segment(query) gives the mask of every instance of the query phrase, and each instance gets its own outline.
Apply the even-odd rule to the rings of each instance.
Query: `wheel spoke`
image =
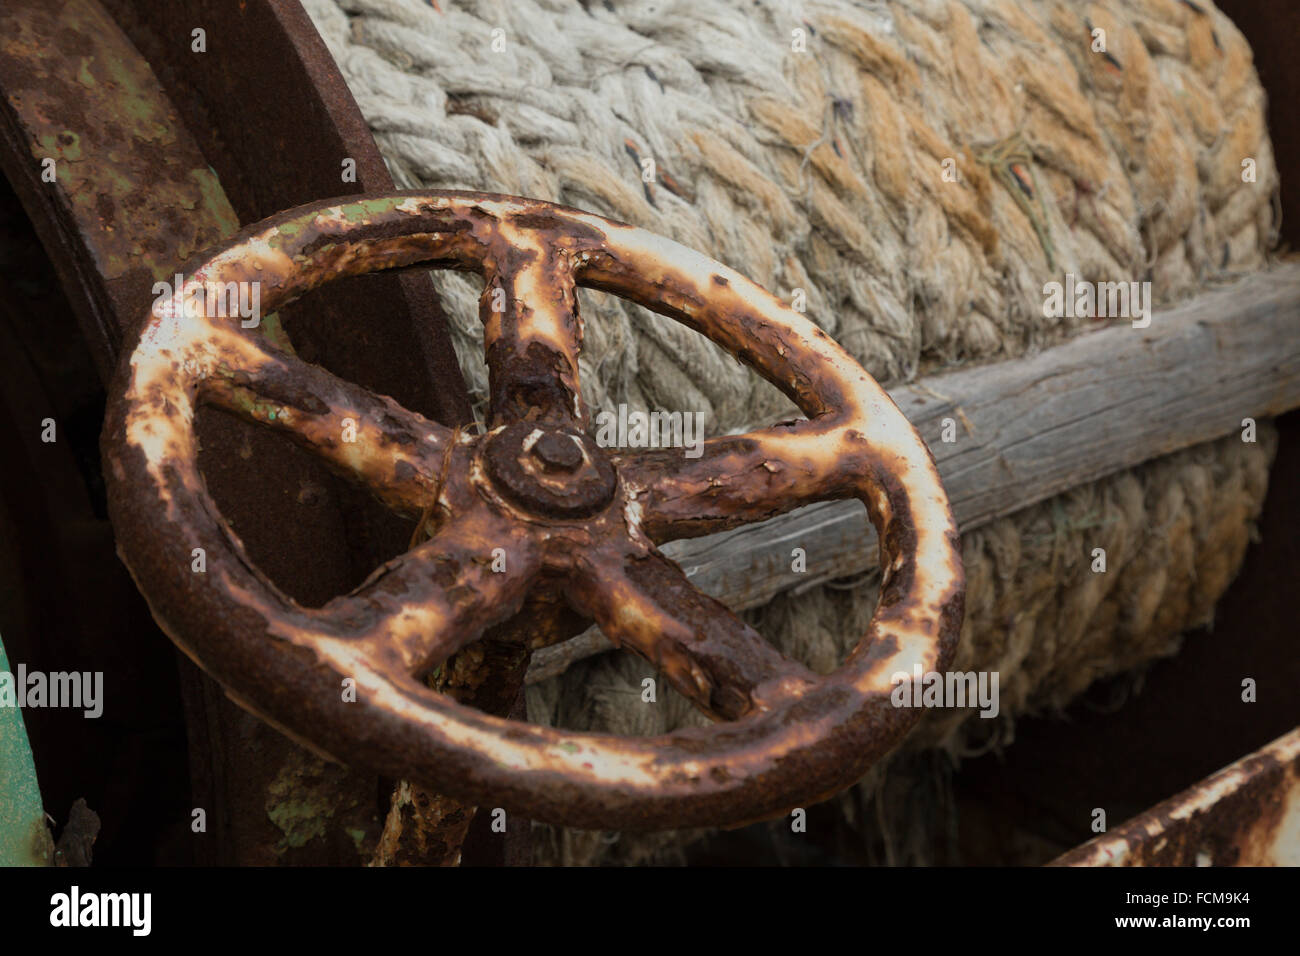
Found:
[[[586,416],[579,390],[578,355],[581,349],[582,331],[571,267],[565,252],[545,246],[540,237],[526,230],[512,236],[506,252],[485,260],[485,288],[480,305],[489,378],[491,426],[525,421],[538,421],[581,428]]]
[[[371,489],[387,506],[404,515],[418,516],[437,493],[442,461],[453,439],[453,431],[406,409],[389,397],[376,395],[317,366],[280,351],[251,334],[222,330],[216,340],[218,360],[208,369],[199,382],[199,398],[248,420],[283,432],[339,470]]]
[[[703,443],[699,458],[686,458],[680,449],[665,448],[625,453],[612,458],[617,472],[639,507],[642,530],[656,543],[707,534],[774,517],[805,504],[852,496],[860,473],[853,463],[861,461],[864,442],[859,433],[827,417],[779,425],[741,435],[712,438]]]
[[[800,664],[785,657],[722,604],[697,590],[677,565],[655,551],[638,552],[628,551],[601,555],[584,569],[585,577],[572,587],[571,598],[577,608],[595,620],[607,637],[620,646],[626,646],[662,670],[673,686],[711,716],[730,720],[767,708],[767,701],[781,695],[798,695],[814,684],[815,676]]]
[[[385,564],[350,594],[336,598],[314,613],[332,622],[358,652],[406,674],[420,675],[440,665],[490,627],[518,613],[540,567],[540,552],[529,530],[495,517],[487,508],[479,507],[454,519],[423,544]]]

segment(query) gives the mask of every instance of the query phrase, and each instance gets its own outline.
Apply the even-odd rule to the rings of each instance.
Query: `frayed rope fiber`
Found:
[[[352,89],[399,186],[480,189],[558,201],[642,226],[717,258],[799,306],[886,386],[956,365],[1011,360],[1096,326],[1087,316],[1045,317],[1044,284],[1070,274],[1085,282],[1149,281],[1155,305],[1168,305],[1216,282],[1263,269],[1276,238],[1277,176],[1264,118],[1264,99],[1247,42],[1210,0],[926,0],[794,2],[755,0],[303,0]],[[905,746],[965,753],[976,737],[992,747],[1009,742],[1016,715],[1062,707],[1093,681],[1175,651],[1182,631],[1205,621],[1238,568],[1265,494],[1274,433],[1262,423],[1257,444],[1227,437],[1117,474],[963,535],[969,603],[956,669],[1000,669],[1002,710],[997,722],[971,720],[969,712],[930,714]],[[590,407],[703,411],[711,435],[768,423],[791,412],[784,397],[702,337],[611,296],[584,290],[583,390]],[[652,735],[704,720],[661,682],[656,706],[641,703],[639,682],[653,670],[629,655],[603,655],[529,691],[530,719],[576,728]],[[773,643],[820,670],[831,669],[866,626],[877,596],[871,580],[781,597],[749,616]],[[576,863],[671,859],[691,834],[622,836],[539,827],[539,860]],[[480,407],[487,390],[474,277],[434,272],[468,384]],[[1091,547],[1107,547],[1108,574],[1088,572]]]
[[[1193,294],[1209,278],[1260,268],[1268,242],[1277,177],[1248,44],[1213,5],[1166,0],[997,2],[791,3],[710,0],[443,2],[420,0],[308,0],[308,8],[334,54],[399,185],[490,190],[562,202],[642,226],[720,259],[787,301],[803,290],[807,313],[887,386],[933,368],[1017,356],[1091,326],[1090,320],[1044,318],[1042,284],[1066,272],[1090,282],[1149,279],[1160,303]],[[702,410],[719,433],[766,421],[788,410],[783,397],[702,337],[607,295],[583,293],[586,343],[582,378],[592,409],[618,404]],[[474,277],[436,274],[474,397],[486,395]],[[1092,30],[1105,30],[1106,53],[1092,53]],[[1242,183],[1244,158],[1254,159],[1256,182]],[[1016,142],[1029,160],[1010,172]],[[654,161],[654,182],[642,181],[645,161]],[[959,181],[944,180],[946,160]]]

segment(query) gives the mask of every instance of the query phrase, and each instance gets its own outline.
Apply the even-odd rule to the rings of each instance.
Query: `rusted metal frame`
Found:
[[[393,189],[392,179],[347,84],[298,0],[103,0],[124,31],[149,60],[218,176],[241,222],[253,222],[288,208],[329,197]],[[393,397],[409,408],[452,427],[470,422],[470,405],[438,297],[427,273],[407,273],[336,285],[325,295],[306,298],[284,316],[305,356],[348,379]],[[198,27],[206,32],[206,53],[193,52],[191,33]],[[345,176],[345,160],[355,164],[355,176]]]
[[[239,224],[216,179],[178,113],[163,96],[147,63],[138,57],[102,7],[90,0],[13,0],[0,9],[0,83],[4,94],[0,114],[1,162],[49,253],[107,381],[116,364],[125,322],[146,312],[154,281],[170,277],[175,265],[233,232]]]
[[[956,534],[929,453],[879,387],[827,336],[734,271],[642,231],[551,204],[482,194],[429,192],[373,197],[340,206],[315,203],[244,231],[238,243],[195,269],[190,282],[259,280],[269,309],[340,275],[429,261],[480,269],[502,249],[561,249],[579,283],[608,288],[699,329],[746,360],[815,418],[811,426],[753,438],[748,466],[737,479],[757,499],[769,488],[854,493],[867,505],[889,557],[882,603],[868,633],[837,676],[811,682],[787,665],[766,664],[755,645],[690,634],[696,669],[678,671],[708,709],[747,716],[703,734],[694,730],[643,741],[513,725],[431,693],[417,678],[438,655],[383,652],[292,604],[256,574],[206,504],[193,467],[192,408],[203,383],[250,358],[235,332],[208,321],[184,324],[173,309],[148,322],[130,361],[123,365],[103,433],[111,500],[124,556],[172,638],[209,668],[250,710],[350,760],[431,784],[464,802],[486,798],[543,819],[575,825],[645,828],[724,822],[771,814],[849,783],[917,718],[888,701],[895,671],[942,668],[952,653],[961,616],[962,578]],[[493,605],[503,619],[520,607],[536,547],[546,574],[564,577],[567,599],[579,610],[609,608],[611,630],[652,657],[692,630],[658,644],[631,607],[661,619],[683,580],[633,571],[662,565],[644,529],[640,496],[675,479],[629,461],[616,498],[594,497],[579,517],[556,517],[547,507],[521,507],[520,484],[556,488],[600,474],[603,453],[560,416],[513,435],[505,424],[482,436],[457,434],[437,509],[481,540],[522,570]],[[383,590],[388,621],[424,616],[422,626],[450,623],[462,606],[478,628],[492,624],[477,594],[485,555],[462,551],[449,558],[443,600],[432,602],[409,575],[381,576],[356,595],[364,603]],[[538,287],[514,302],[513,321],[551,357],[577,354],[569,291]],[[218,571],[203,588],[177,571],[177,557],[198,541]],[[725,521],[706,490],[687,486],[654,499],[681,503],[694,495],[700,510]],[[728,616],[700,598],[685,610],[707,632]],[[345,674],[357,681],[358,701],[340,709],[329,689]],[[604,578],[589,562],[603,553],[624,569]],[[367,443],[384,441],[383,421],[365,423]],[[491,456],[514,458],[518,471],[489,466]],[[556,319],[530,322],[527,310],[552,311]],[[579,456],[563,454],[565,440],[578,447]]]
[[[1053,866],[1300,866],[1300,727],[1107,833],[1053,860]]]
[[[305,15],[296,3],[208,3],[197,17],[192,4],[113,4],[119,25],[92,1],[26,3],[6,4],[0,80],[6,96],[0,124],[5,172],[18,189],[75,305],[106,378],[125,328],[147,309],[154,279],[167,279],[185,258],[238,226],[221,185],[245,215],[259,215],[258,201],[276,208],[300,198],[392,184],[346,89]],[[372,356],[369,372],[353,360],[348,371],[377,383],[409,354],[436,358],[397,383],[407,402],[456,422],[467,418],[468,404],[428,276],[382,277],[344,302],[322,302],[312,313],[364,338],[336,348],[341,357]],[[219,693],[189,680],[191,688],[212,698],[195,712],[215,715],[226,738],[256,733]],[[194,70],[189,34],[199,19],[221,47],[223,70]],[[227,503],[258,500],[257,479],[227,472],[208,476]],[[286,528],[273,521],[242,522],[251,541],[263,536],[270,546],[311,526],[284,516]],[[233,454],[236,437],[223,422],[207,422],[205,454]],[[321,164],[339,155],[357,161],[358,183],[348,185]],[[410,318],[420,348],[381,349],[381,342],[404,341],[389,327]],[[260,787],[245,783],[221,788],[255,802],[241,817],[260,817]],[[136,6],[145,18],[175,16],[164,43],[134,16]],[[189,128],[158,87],[155,74],[165,75],[191,121]],[[249,102],[294,114],[297,125],[278,128]],[[153,55],[153,69],[140,58],[117,27],[124,25]],[[235,847],[235,860],[269,863],[260,847]],[[332,337],[299,336],[319,360]],[[56,184],[41,182],[39,159],[55,158]],[[318,566],[306,570],[302,583],[330,585]],[[266,99],[268,69],[276,69],[280,96]],[[272,128],[283,136],[274,151],[256,138]],[[361,328],[344,320],[374,310],[376,322]],[[248,137],[246,151],[229,148],[231,129]],[[272,733],[257,750],[276,751],[279,739]],[[204,152],[221,168],[225,184],[218,182]],[[428,392],[429,367],[436,370],[439,388]],[[213,82],[235,84],[239,89],[212,90]],[[204,93],[215,96],[213,110],[200,102]],[[251,439],[257,453],[268,449],[255,434]],[[198,734],[200,750],[215,737]],[[336,149],[316,148],[332,136]],[[285,189],[306,191],[297,197],[282,195]],[[196,765],[196,780],[212,777]],[[389,294],[376,287],[396,283]]]
[[[81,0],[50,3],[16,0],[0,9],[0,85],[3,89],[1,161],[54,265],[104,378],[114,366],[124,329],[148,307],[155,279],[170,279],[177,263],[233,231],[238,224],[212,172],[175,109],[160,92],[155,76],[99,5]],[[225,816],[209,794],[200,794],[196,804],[212,812],[213,832],[223,845],[230,832],[219,824]],[[44,180],[47,159],[54,159],[52,183]]]

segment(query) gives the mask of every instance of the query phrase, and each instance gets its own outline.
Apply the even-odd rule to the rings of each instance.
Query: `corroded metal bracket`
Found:
[[[820,329],[736,272],[659,236],[562,206],[489,194],[427,191],[318,203],[284,213],[243,231],[230,246],[187,271],[185,286],[147,319],[113,386],[103,436],[106,480],[121,553],[164,630],[246,707],[305,742],[354,764],[429,786],[463,801],[501,805],[562,825],[632,829],[734,823],[775,814],[848,786],[910,729],[920,711],[892,706],[893,674],[945,669],[955,648],[965,593],[959,539],[932,458],[919,436],[873,379]],[[491,414],[484,436],[447,428],[283,352],[236,321],[185,311],[198,289],[255,282],[268,312],[337,277],[419,264],[464,269],[484,275],[483,316]],[[192,424],[202,402],[284,433],[404,515],[431,517],[433,537],[379,569],[359,588],[316,609],[299,606],[256,570],[206,494]],[[698,592],[654,545],[770,517],[806,502],[853,496],[864,502],[882,543],[882,599],[868,631],[838,671],[824,678],[783,657],[722,605]],[[808,419],[706,442],[698,460],[669,449],[609,455],[589,437],[578,381],[578,284],[623,296],[701,332],[751,366],[795,402]],[[518,724],[463,706],[424,683],[431,672],[540,593],[556,594],[621,644],[649,660],[719,726],[641,740]],[[207,552],[207,574],[190,569],[194,547]]]
[[[1052,866],[1300,866],[1300,727],[1115,829],[1057,858]]]

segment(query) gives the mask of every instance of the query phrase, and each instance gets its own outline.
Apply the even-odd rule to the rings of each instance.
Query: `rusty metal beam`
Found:
[[[325,198],[392,189],[394,184],[358,107],[316,29],[297,0],[103,0],[133,44],[144,54],[214,169],[241,223],[256,221],[290,207]],[[470,421],[469,399],[436,293],[427,272],[373,276],[345,281],[286,310],[284,319],[304,357],[366,387],[389,394],[409,408],[444,424],[457,425]],[[206,53],[192,50],[192,30],[205,30]],[[355,162],[355,177],[344,178],[344,160]]]
[[[0,11],[0,162],[49,253],[105,381],[114,370],[122,338],[149,311],[154,280],[169,279],[185,259],[237,229],[241,217],[254,218],[301,200],[392,184],[359,113],[311,24],[296,2],[209,0],[164,4],[85,0],[13,0]],[[215,410],[201,416],[205,477],[222,509],[279,584],[304,601],[344,591],[403,545],[410,525],[376,520],[353,491],[274,436],[258,433]],[[212,683],[185,669],[195,781],[215,824],[212,861],[266,863],[287,860],[342,862],[365,849],[350,838],[306,847],[281,809],[307,788],[334,832],[363,829],[375,803],[376,781],[342,779],[232,705]],[[468,417],[468,401],[428,275],[383,275],[298,304],[283,315],[302,351],[341,374],[386,389],[434,417],[456,424]],[[190,31],[198,24],[208,30],[208,52],[192,51]],[[357,182],[343,182],[342,159],[356,160]]]
[[[19,194],[59,274],[65,293],[76,309],[105,381],[114,370],[126,318],[147,312],[154,280],[169,276],[177,264],[236,230],[239,224],[216,179],[174,107],[161,94],[147,63],[137,56],[101,6],[80,0],[35,3],[13,0],[0,9],[0,91],[0,165]]]
[[[1055,859],[1053,866],[1300,866],[1300,727],[1106,834]]]
[[[179,111],[163,92],[157,76],[102,6],[91,0],[11,0],[0,12],[0,159],[52,261],[103,377],[114,369],[122,338],[149,309],[155,280],[170,280],[183,261],[238,229],[239,221],[220,183]],[[249,720],[212,685],[193,678],[187,695],[197,805],[209,811],[214,839],[200,841],[199,859],[270,863],[297,838],[275,823],[273,787],[289,800],[303,777],[289,743]],[[252,527],[249,537],[271,556],[289,540],[322,557],[309,570],[319,586],[346,586],[353,572],[330,527],[295,516],[291,511],[268,515],[263,500],[266,483],[297,486],[301,480],[330,481],[324,470],[283,458],[283,449],[255,434],[247,436],[247,457],[240,455],[239,423],[213,417],[205,423],[204,442],[213,463],[238,462],[253,475],[214,466],[206,477],[233,519]],[[366,828],[357,801],[344,799],[345,784],[334,780],[334,801],[356,829]],[[314,862],[342,859],[328,847]],[[286,581],[294,568],[275,568]],[[228,745],[236,739],[245,743],[237,752]]]

